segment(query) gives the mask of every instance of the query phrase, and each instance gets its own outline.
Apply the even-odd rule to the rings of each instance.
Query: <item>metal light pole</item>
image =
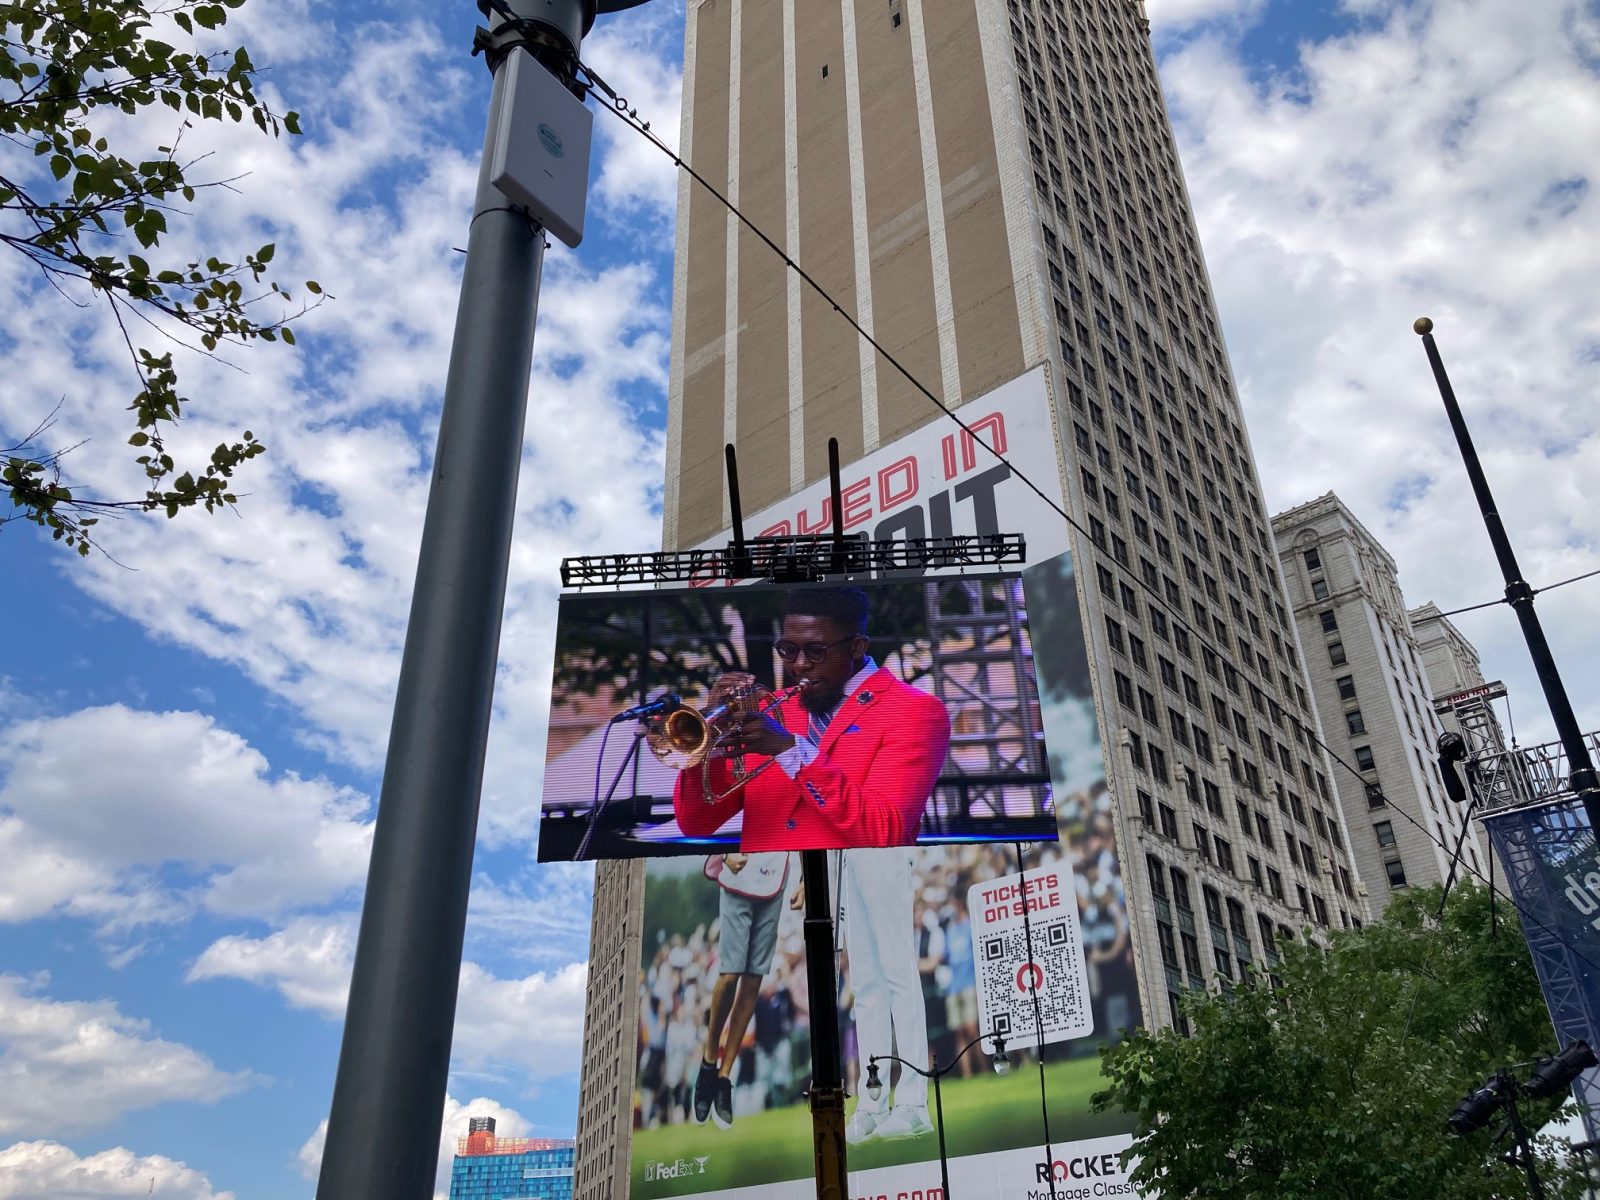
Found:
[[[1534,590],[1524,580],[1432,334],[1433,322],[1424,316],[1414,322],[1414,331],[1420,335],[1505,581],[1505,598],[1516,614],[1570,766],[1570,786],[1582,802],[1591,827],[1600,837],[1600,782],[1534,606]]]
[[[383,779],[344,1031],[317,1192],[319,1200],[431,1200],[447,1080],[484,759],[507,574],[545,232],[489,183],[487,144],[477,190],[428,503]],[[529,50],[562,74],[598,13],[633,6],[636,0],[508,0],[492,17],[490,139],[507,91],[495,47],[517,29],[534,35]]]
[[[951,1200],[942,1101],[941,1081],[971,1049],[987,1038],[992,1038],[994,1042],[993,1066],[997,1075],[1005,1075],[1011,1067],[1003,1036],[986,1032],[966,1044],[944,1067],[940,1067],[936,1053],[930,1052],[930,1066],[924,1069],[892,1054],[875,1055],[868,1059],[868,1075],[865,1087],[871,1098],[876,1099],[883,1086],[877,1067],[878,1062],[893,1062],[931,1081],[934,1089],[935,1114],[943,1200]]]

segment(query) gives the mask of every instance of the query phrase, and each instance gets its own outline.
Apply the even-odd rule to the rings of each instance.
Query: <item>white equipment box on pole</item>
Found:
[[[522,49],[512,51],[503,68],[507,73],[506,98],[496,120],[490,168],[490,183],[514,202],[525,206],[536,220],[569,247],[577,247],[583,235],[594,114],[552,74]]]

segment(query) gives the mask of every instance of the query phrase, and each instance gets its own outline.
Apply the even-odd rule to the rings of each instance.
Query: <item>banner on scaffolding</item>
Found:
[[[1484,818],[1494,852],[1505,872],[1507,888],[1516,907],[1561,1047],[1580,1038],[1600,1047],[1600,850],[1582,805],[1575,797],[1496,812]],[[1594,1123],[1600,1111],[1600,1070],[1591,1070],[1580,1078],[1576,1091],[1581,1104],[1587,1106],[1586,1122]]]

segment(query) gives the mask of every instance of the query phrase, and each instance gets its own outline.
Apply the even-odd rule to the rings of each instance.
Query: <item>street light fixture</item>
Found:
[[[1508,1069],[1499,1070],[1481,1086],[1468,1094],[1447,1119],[1449,1128],[1458,1135],[1464,1136],[1489,1124],[1497,1112],[1504,1109],[1516,1148],[1505,1160],[1524,1169],[1534,1200],[1543,1200],[1545,1193],[1537,1172],[1529,1137],[1516,1103],[1518,1095],[1536,1099],[1548,1099],[1569,1088],[1583,1071],[1598,1064],[1595,1053],[1585,1040],[1572,1042],[1557,1054],[1537,1060],[1530,1078],[1520,1084]]]
[[[953,1069],[966,1053],[985,1039],[993,1039],[993,1051],[991,1065],[997,1076],[1005,1076],[1012,1066],[1003,1035],[996,1033],[981,1034],[965,1046],[944,1066],[940,1067],[936,1053],[930,1053],[930,1066],[927,1070],[892,1054],[874,1055],[869,1058],[865,1088],[868,1097],[875,1101],[881,1097],[884,1087],[878,1066],[878,1062],[893,1062],[932,1081],[934,1089],[935,1113],[943,1194],[945,1200],[949,1200],[950,1190],[940,1083],[943,1076]]]

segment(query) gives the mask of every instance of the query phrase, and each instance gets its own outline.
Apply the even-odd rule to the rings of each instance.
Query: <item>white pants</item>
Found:
[[[850,850],[844,853],[840,893],[848,959],[848,978],[855,997],[853,1013],[857,1038],[861,1081],[859,1109],[881,1113],[891,1106],[888,1086],[875,1102],[864,1092],[867,1066],[872,1056],[893,1054],[925,1070],[929,1067],[926,1017],[917,960],[917,932],[913,923],[912,868],[914,851],[907,849]],[[926,1078],[903,1068],[893,1098],[894,1104],[927,1107]],[[882,1062],[879,1076],[888,1084],[894,1064]]]

